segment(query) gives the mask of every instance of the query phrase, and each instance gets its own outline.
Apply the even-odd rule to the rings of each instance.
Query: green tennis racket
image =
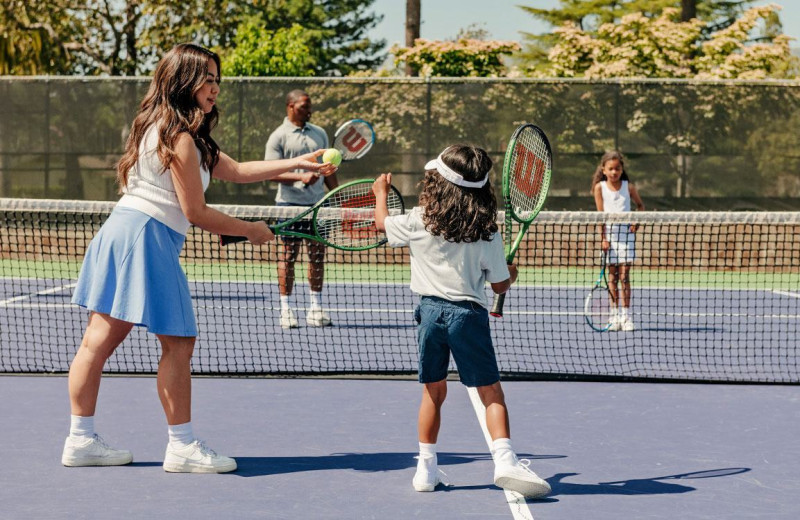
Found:
[[[508,264],[512,263],[524,235],[542,208],[548,192],[552,170],[552,150],[545,133],[537,126],[530,124],[523,124],[516,129],[509,142],[503,163],[503,184],[502,189],[505,212],[504,238],[506,250],[506,260]],[[505,297],[504,293],[496,295],[490,314],[496,317],[502,317]],[[515,221],[520,225],[516,238],[512,241],[512,226]]]
[[[331,190],[316,204],[293,218],[270,227],[274,234],[314,240],[340,250],[359,251],[371,249],[384,244],[387,240],[384,234],[376,229],[375,214],[376,198],[372,190],[373,179],[364,179],[350,182]],[[387,203],[390,215],[402,214],[405,210],[401,193],[392,185],[388,193]],[[245,241],[247,237],[222,235],[219,242],[224,245]],[[292,226],[301,221],[310,221],[309,233],[293,230]]]

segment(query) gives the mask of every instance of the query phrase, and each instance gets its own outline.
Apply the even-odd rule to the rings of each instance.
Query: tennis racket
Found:
[[[584,314],[587,324],[594,330],[600,332],[606,332],[611,326],[612,307],[616,307],[616,301],[608,286],[606,271],[607,266],[608,252],[602,251],[600,257],[601,269],[598,277],[595,282],[593,287],[586,297],[584,308]]]
[[[314,240],[340,250],[360,251],[374,248],[384,244],[387,240],[384,234],[376,229],[375,214],[376,198],[372,190],[373,179],[351,181],[330,191],[317,204],[288,220],[270,227],[274,234]],[[395,187],[391,185],[388,195],[387,202],[390,215],[402,214],[404,210],[403,198]],[[219,242],[223,245],[246,241],[246,237],[222,235]],[[311,221],[309,233],[292,230],[291,226],[303,220]]]
[[[512,263],[524,235],[543,206],[549,187],[552,170],[552,151],[545,133],[537,126],[530,124],[523,124],[516,129],[509,142],[504,159],[502,192],[505,209],[505,224],[504,229],[506,249],[506,260],[508,264]],[[504,293],[496,295],[490,314],[496,317],[502,317],[505,297]],[[515,220],[521,226],[516,237],[512,243],[512,225]]]
[[[358,159],[364,156],[372,147],[376,139],[375,133],[371,124],[361,119],[352,119],[341,125],[336,131],[334,136],[333,147],[341,152],[343,161],[350,161]]]

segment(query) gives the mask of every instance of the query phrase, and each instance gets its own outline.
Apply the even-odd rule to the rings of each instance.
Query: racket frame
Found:
[[[516,128],[509,141],[504,158],[502,188],[502,195],[505,208],[504,229],[506,261],[508,265],[512,264],[524,236],[530,226],[542,208],[546,199],[549,188],[552,172],[552,164],[553,160],[552,149],[546,135],[542,129],[535,125],[526,123]],[[548,156],[549,168],[545,170],[544,176],[539,192],[541,196],[533,210],[527,212],[530,218],[525,218],[515,213],[512,202],[511,184],[513,175],[512,164],[518,139],[523,132],[530,129],[542,139]],[[494,317],[502,317],[505,297],[506,293],[496,294],[490,313]],[[512,243],[512,227],[514,220],[520,224],[520,228]]]
[[[376,242],[365,246],[347,246],[331,242],[322,237],[318,228],[318,217],[320,210],[327,209],[326,203],[332,198],[354,185],[367,184],[371,186],[374,180],[370,179],[362,179],[345,183],[330,191],[317,203],[294,217],[281,223],[269,226],[270,230],[276,235],[313,240],[339,250],[348,251],[362,251],[372,249],[387,243],[386,236]],[[304,219],[311,215],[313,234],[299,232],[285,229]],[[400,207],[393,209],[395,215],[399,208],[399,214],[403,214],[405,210],[402,196],[396,187],[392,185],[389,192],[389,200],[395,198]],[[220,242],[222,246],[247,241],[246,237],[226,235],[220,235]],[[351,209],[361,209],[359,208],[342,208],[342,210]]]
[[[372,125],[372,124],[365,120],[358,118],[347,121],[341,124],[334,133],[334,139],[331,145],[342,153],[342,158],[343,162],[353,161],[363,157],[367,154],[374,144],[376,140],[376,134]],[[338,137],[354,124],[365,124],[369,129],[371,133],[371,137],[368,139],[368,143],[360,150],[356,153],[354,157],[349,157],[348,151],[336,146],[336,141]]]
[[[587,294],[584,305],[584,317],[588,325],[594,330],[598,332],[604,332],[609,330],[612,324],[610,319],[602,327],[592,321],[592,305],[596,293],[603,291],[607,292],[610,304],[614,304],[614,298],[608,286],[606,273],[607,269],[608,251],[602,251],[600,257],[601,265],[601,269],[592,289]]]

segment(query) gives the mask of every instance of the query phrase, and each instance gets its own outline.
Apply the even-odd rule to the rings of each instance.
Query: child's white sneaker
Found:
[[[518,459],[515,454],[512,458],[496,462],[494,474],[494,484],[504,489],[517,492],[528,498],[542,498],[548,495],[551,491],[550,485],[543,479],[537,475],[529,468],[530,462],[528,459]]]

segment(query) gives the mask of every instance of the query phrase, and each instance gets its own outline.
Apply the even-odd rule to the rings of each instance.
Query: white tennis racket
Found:
[[[353,119],[344,123],[336,130],[332,147],[341,152],[343,161],[351,161],[362,158],[372,147],[376,139],[375,133],[371,124],[361,119]]]

